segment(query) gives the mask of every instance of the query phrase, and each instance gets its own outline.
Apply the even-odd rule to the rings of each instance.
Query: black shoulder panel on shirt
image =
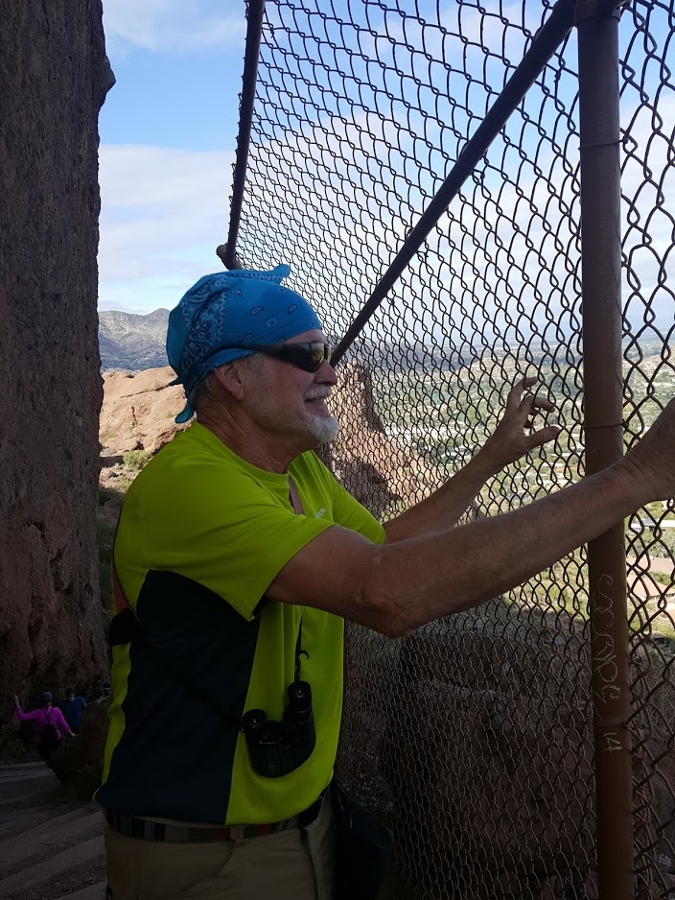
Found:
[[[172,572],[149,570],[137,600],[137,612],[152,648],[141,642],[130,645],[131,666],[127,694],[121,706],[125,716],[125,730],[112,756],[109,776],[96,797],[107,808],[133,815],[157,816],[207,823],[223,823],[227,810],[238,730],[234,723],[242,719],[259,629],[259,617],[249,623],[216,593],[194,581]],[[201,694],[208,697],[208,704],[199,698]]]

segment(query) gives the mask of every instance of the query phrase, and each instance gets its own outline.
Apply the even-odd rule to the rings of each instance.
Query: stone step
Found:
[[[6,809],[0,809],[0,841],[33,827],[43,824],[62,812],[67,813],[73,809],[71,804],[62,804],[58,807],[47,805],[39,805],[31,806],[26,802],[14,805],[7,805]]]
[[[23,763],[3,764],[0,768],[0,781],[4,778],[11,778],[12,773],[35,770],[43,772],[48,771],[48,768],[43,761],[32,761]]]
[[[94,885],[88,886],[73,893],[69,893],[56,898],[56,900],[105,900],[106,882],[102,881]]]
[[[30,780],[49,780],[55,778],[54,773],[43,763],[39,763],[40,769],[30,769],[14,771],[13,773],[7,773],[3,771],[4,767],[0,767],[0,786],[7,783],[15,783]]]
[[[45,884],[44,897],[54,897],[54,882],[70,870],[96,860],[102,860],[104,853],[103,837],[101,835],[81,843],[62,852],[29,869],[25,869],[0,881],[0,899],[5,900],[21,900],[35,894],[36,889]]]
[[[103,819],[100,810],[93,811],[87,808],[81,808],[50,818],[38,825],[26,830],[16,831],[13,836],[0,841],[0,878],[6,878],[18,871],[30,868],[32,859],[36,857],[43,859],[47,855],[53,856],[79,843],[101,835],[103,830]]]

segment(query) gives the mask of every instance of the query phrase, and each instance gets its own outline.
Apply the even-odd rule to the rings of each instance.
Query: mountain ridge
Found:
[[[151,368],[159,368],[168,365],[165,346],[169,309],[159,308],[145,315],[113,310],[99,311],[99,346],[101,358],[101,370],[106,371],[118,371],[135,372]]]

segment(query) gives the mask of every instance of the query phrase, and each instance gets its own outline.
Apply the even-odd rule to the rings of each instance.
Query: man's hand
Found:
[[[528,389],[536,383],[536,377],[524,377],[514,384],[508,395],[504,414],[497,428],[487,441],[477,456],[494,474],[535,448],[555,439],[561,430],[555,426],[548,426],[536,431],[532,431],[534,417],[538,411],[552,412],[556,406],[546,398],[528,393],[523,397],[523,391]]]
[[[20,701],[18,696],[14,694],[13,699],[13,700],[15,707],[19,707],[20,705]]]
[[[672,399],[649,429],[626,456],[618,465],[627,470],[633,478],[644,485],[650,500],[665,500],[675,496],[675,399]]]

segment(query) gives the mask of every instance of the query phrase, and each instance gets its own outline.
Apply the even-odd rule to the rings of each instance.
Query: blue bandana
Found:
[[[280,283],[291,271],[288,265],[279,265],[273,271],[235,270],[203,276],[185,295],[170,313],[167,337],[167,356],[178,377],[171,384],[183,384],[188,402],[175,421],[183,424],[195,413],[188,399],[200,381],[214,369],[236,359],[250,355],[255,351],[236,349],[223,350],[214,355],[209,355],[219,344],[270,344],[281,343],[301,333],[322,327],[314,309],[298,294]]]

